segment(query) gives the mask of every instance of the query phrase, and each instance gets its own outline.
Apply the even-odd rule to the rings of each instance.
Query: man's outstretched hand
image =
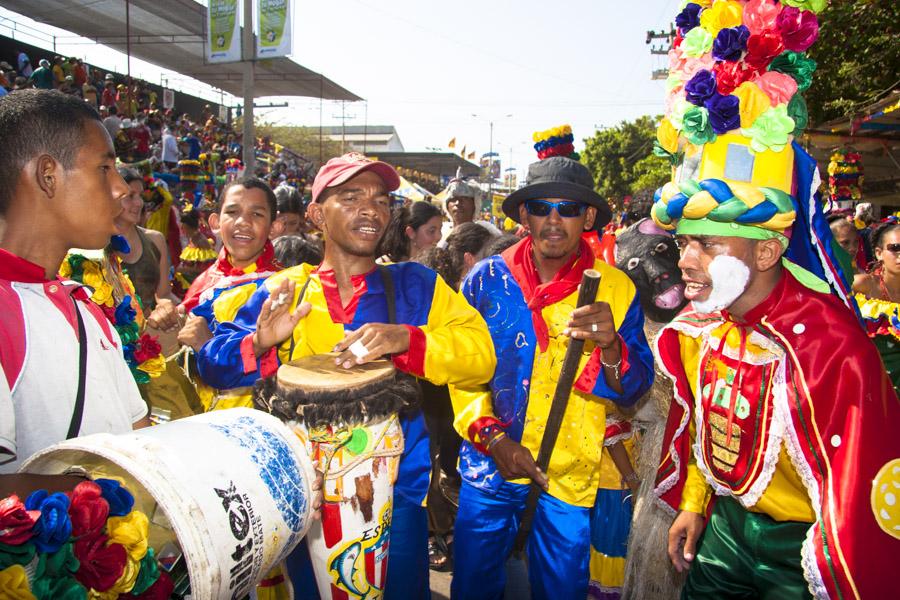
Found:
[[[490,451],[500,473],[506,480],[529,478],[546,491],[550,485],[546,475],[538,468],[530,451],[526,448],[508,437],[504,437],[493,444]]]
[[[293,302],[296,286],[295,281],[283,280],[279,287],[270,293],[270,297],[263,303],[257,322],[257,327],[253,337],[254,352],[258,358],[290,337],[299,321],[309,313],[312,307],[310,303],[306,302],[301,303],[291,312],[290,307]]]

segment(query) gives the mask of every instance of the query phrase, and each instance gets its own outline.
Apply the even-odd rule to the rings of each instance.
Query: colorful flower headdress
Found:
[[[543,131],[533,133],[534,148],[540,160],[555,156],[560,156],[573,159],[577,161],[581,157],[574,151],[574,137],[570,125],[563,125]]]
[[[832,201],[844,201],[849,200],[858,201],[862,198],[861,188],[863,181],[863,168],[860,153],[852,151],[837,151],[832,155],[828,168],[829,179],[828,184],[829,194]]]
[[[677,165],[682,159],[681,153],[690,146],[698,146],[715,141],[719,135],[729,132],[739,133],[750,141],[750,147],[755,153],[770,150],[779,152],[808,125],[808,112],[802,93],[810,86],[817,63],[804,53],[818,38],[817,13],[824,9],[828,0],[752,0],[745,2],[734,0],[687,2],[676,18],[677,34],[669,56],[669,75],[667,85],[666,115],[659,127],[655,152]]]

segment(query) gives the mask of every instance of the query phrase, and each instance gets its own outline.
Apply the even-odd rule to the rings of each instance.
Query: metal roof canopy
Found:
[[[130,36],[126,36],[126,1],[120,0],[0,0],[3,6],[35,20],[69,31],[125,53],[130,39],[131,55],[223,90],[237,97],[242,97],[243,66],[241,62],[207,64],[205,58],[205,26],[208,9],[193,0],[130,0]],[[254,97],[277,96],[303,96],[334,100],[357,101],[362,99],[326,78],[284,57],[256,61]]]

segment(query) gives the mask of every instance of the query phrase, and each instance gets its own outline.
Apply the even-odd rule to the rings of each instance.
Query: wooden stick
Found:
[[[536,461],[538,468],[547,476],[551,457],[563,420],[571,390],[575,380],[585,341],[579,338],[571,338],[567,347]],[[529,535],[538,500],[543,491],[541,487],[532,482],[513,547],[513,554],[521,556]],[[576,306],[578,308],[595,302],[601,276],[597,270],[589,269],[584,271]]]

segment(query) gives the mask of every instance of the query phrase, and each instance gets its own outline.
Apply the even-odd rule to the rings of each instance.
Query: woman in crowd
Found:
[[[866,321],[868,333],[878,349],[896,390],[900,395],[900,223],[892,221],[881,224],[872,233],[875,261],[868,274],[856,277],[853,287],[860,310]]]
[[[423,252],[436,245],[441,240],[441,232],[442,216],[440,208],[427,201],[414,202],[409,206],[404,206],[394,211],[381,243],[379,254],[387,256],[391,262],[401,262],[413,260]]]
[[[430,449],[432,461],[432,477],[427,499],[427,508],[429,520],[429,562],[432,569],[442,571],[449,567],[453,537],[453,527],[461,482],[456,469],[461,439],[453,427],[453,413],[447,386],[435,386],[425,381],[421,381],[423,401],[422,405],[430,438]],[[434,246],[419,255],[419,262],[433,269],[452,287],[458,290],[461,282],[477,261],[487,256],[488,248],[497,237],[491,230],[479,224],[471,222],[459,225],[448,238],[445,248]]]

